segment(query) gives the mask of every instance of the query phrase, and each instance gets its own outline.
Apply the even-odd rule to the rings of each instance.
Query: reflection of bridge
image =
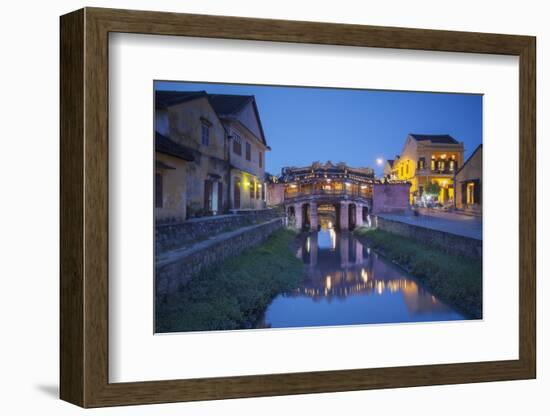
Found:
[[[400,293],[409,314],[416,315],[438,312],[447,312],[450,308],[442,303],[404,272],[389,262],[382,259],[375,253],[370,251],[349,232],[338,233],[331,229],[318,232],[309,233],[303,238],[297,254],[306,266],[306,278],[299,287],[286,294],[287,297],[309,297],[316,301],[325,299],[329,302],[335,298],[342,299],[356,295],[368,295],[379,296]],[[330,242],[328,247],[320,241],[320,234],[329,234]]]
[[[375,181],[373,169],[367,168],[353,168],[341,163],[334,166],[330,161],[325,164],[315,163],[310,166],[301,168],[285,168],[280,181],[285,183],[284,196],[284,202],[288,217],[293,221],[295,227],[300,229],[306,227],[317,229],[319,225],[318,210],[320,206],[332,206],[335,213],[337,227],[343,230],[352,229],[357,226],[361,226],[372,208],[372,189]]]

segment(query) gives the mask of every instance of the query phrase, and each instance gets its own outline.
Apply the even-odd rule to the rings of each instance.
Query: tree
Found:
[[[431,183],[426,186],[424,192],[426,193],[425,194],[436,197],[438,196],[440,192],[440,188],[439,184],[435,183]]]

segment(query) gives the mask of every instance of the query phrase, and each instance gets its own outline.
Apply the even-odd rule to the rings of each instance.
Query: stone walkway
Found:
[[[424,212],[417,216],[411,215],[387,214],[379,214],[380,217],[390,220],[397,221],[421,227],[429,228],[475,239],[482,240],[482,223],[481,218],[450,212],[444,212],[431,211]]]

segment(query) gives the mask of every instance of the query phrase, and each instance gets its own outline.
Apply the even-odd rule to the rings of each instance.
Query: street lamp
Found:
[[[383,160],[382,158],[378,158],[376,159],[376,163],[378,166],[382,166],[384,161]]]

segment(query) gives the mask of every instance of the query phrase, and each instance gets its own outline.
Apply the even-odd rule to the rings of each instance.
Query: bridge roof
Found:
[[[334,165],[330,161],[325,164],[317,163],[304,167],[286,167],[282,169],[282,173],[279,179],[284,182],[294,181],[299,178],[302,179],[309,179],[313,181],[327,177],[333,179],[337,178],[350,179],[356,179],[360,181],[370,180],[374,180],[374,172],[372,168],[356,167],[351,167],[341,163]]]

